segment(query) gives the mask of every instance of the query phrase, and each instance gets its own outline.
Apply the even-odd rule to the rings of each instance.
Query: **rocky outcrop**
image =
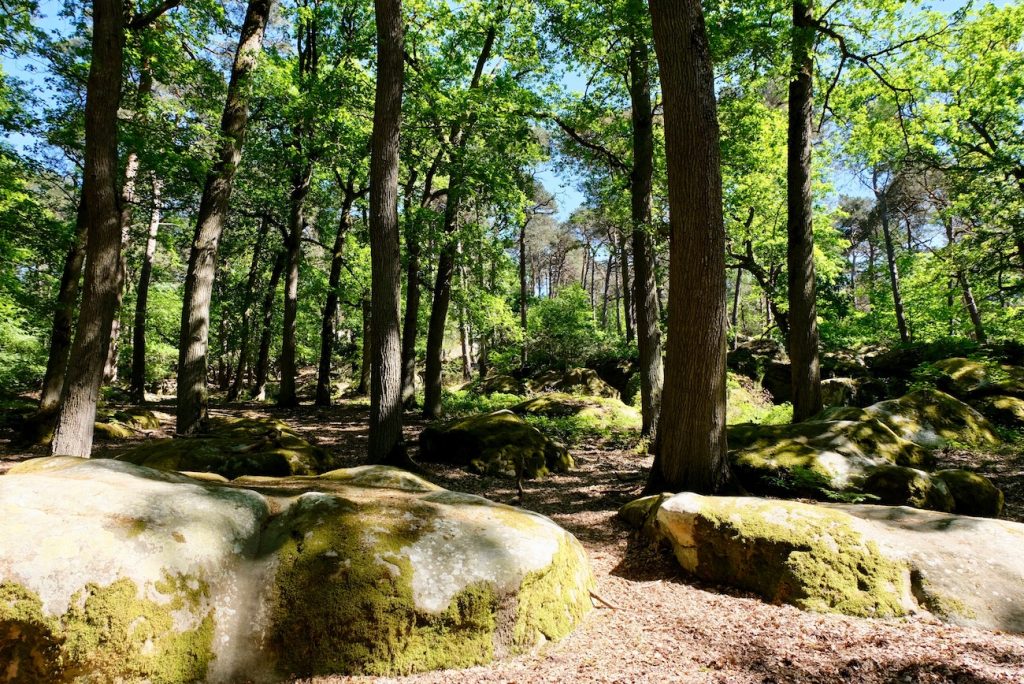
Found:
[[[585,368],[573,368],[563,372],[555,370],[547,371],[530,379],[529,384],[531,390],[538,393],[547,392],[556,392],[588,396],[612,398],[620,398],[620,392],[601,379],[595,370]]]
[[[335,468],[334,460],[328,452],[310,443],[284,422],[261,417],[213,418],[207,432],[197,437],[148,440],[126,451],[116,452],[116,459],[161,470],[218,474],[230,480],[245,475],[287,476],[292,475],[315,475]],[[102,451],[95,455],[101,458],[105,455]]]
[[[444,425],[428,427],[421,432],[419,459],[425,462],[440,462],[463,466],[481,474],[520,476],[530,479],[542,477],[552,472],[564,472],[574,467],[574,461],[565,446],[549,438],[511,411],[503,410],[458,420]]]
[[[583,549],[573,537],[542,516],[439,488],[406,472],[384,467],[363,467],[312,477],[248,477],[231,484],[215,484],[117,461],[50,458],[24,462],[0,480],[0,648],[8,680],[39,682],[85,681],[275,681],[320,673],[395,675],[430,669],[466,667],[527,650],[571,632],[589,609],[592,579]]]
[[[640,521],[650,521],[648,533],[670,544],[683,570],[705,581],[751,591],[771,602],[789,603],[806,610],[884,617],[927,611],[947,623],[1024,633],[1024,524],[899,507],[845,504],[820,505],[745,497],[707,497],[686,493],[633,502],[631,512]]]
[[[510,410],[518,415],[551,418],[573,418],[579,423],[581,428],[585,427],[596,433],[621,433],[640,430],[641,426],[641,415],[638,410],[614,398],[574,396],[562,393],[548,393],[532,398],[513,406]]]

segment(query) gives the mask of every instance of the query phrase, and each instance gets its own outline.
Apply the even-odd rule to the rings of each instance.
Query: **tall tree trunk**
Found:
[[[161,215],[161,195],[162,183],[154,174],[151,179],[152,197],[152,207],[143,262],[141,267],[136,296],[136,302],[133,323],[132,364],[130,387],[130,394],[134,402],[142,405],[145,401],[146,360],[146,321],[148,298]]]
[[[131,225],[137,196],[136,189],[140,160],[136,150],[131,150],[127,155],[123,185],[121,190],[120,213],[122,244],[119,266],[119,285],[115,315],[112,324],[110,342],[104,370],[104,384],[115,384],[118,379],[118,363],[121,322],[119,313],[123,300],[127,279],[127,251],[130,241]],[[141,111],[145,108],[153,88],[153,80],[148,58],[144,56],[136,98],[134,118],[138,117]]]
[[[442,355],[447,317],[451,296],[451,281],[454,270],[457,242],[452,238],[457,227],[462,198],[464,178],[460,168],[469,139],[469,135],[463,136],[463,121],[454,125],[451,132],[452,150],[449,156],[451,170],[444,219],[444,235],[448,238],[441,250],[434,287],[427,341],[424,383],[424,418],[435,419],[441,415],[442,383]],[[493,24],[488,30],[469,86],[471,91],[478,87],[485,65],[489,60],[496,37],[496,28]]]
[[[252,392],[252,399],[259,401],[264,401],[266,394],[266,385],[268,376],[270,348],[272,339],[273,305],[278,285],[287,262],[287,252],[283,250],[277,254],[264,298],[261,333]]]
[[[611,250],[605,264],[605,269],[603,287],[601,317],[601,326],[602,330],[607,330],[608,324],[608,315],[609,289],[614,269],[614,254]]]
[[[351,226],[351,209],[355,193],[346,192],[344,198],[333,248],[327,296],[324,308],[321,329],[321,340],[315,405],[325,407],[331,405],[331,382],[330,378],[335,337],[335,319],[338,311],[339,297],[338,290],[344,259],[344,249],[346,237]]]
[[[359,383],[356,390],[357,394],[364,396],[370,394],[370,384],[372,380],[372,304],[370,296],[364,296],[361,302],[361,319],[362,323],[361,334],[362,349],[359,378]]]
[[[634,300],[636,312],[636,332],[639,355],[641,387],[642,435],[654,443],[660,412],[663,381],[662,352],[655,278],[655,259],[650,230],[654,159],[653,114],[651,105],[649,48],[639,22],[645,6],[642,0],[634,0],[631,4],[636,21],[629,59],[632,132],[633,142],[633,167],[631,177],[631,219],[634,274]]]
[[[121,90],[124,34],[124,10],[121,3],[110,0],[93,0],[92,57],[88,80],[85,113],[85,148],[82,196],[88,228],[84,287],[77,327],[68,362],[51,450],[52,455],[88,457],[91,451],[96,409],[116,306],[121,243],[121,237],[116,179],[118,168],[118,112]]]
[[[247,9],[234,59],[220,127],[220,144],[215,162],[206,178],[187,270],[181,321],[177,382],[177,433],[183,435],[192,434],[203,429],[208,415],[207,367],[211,293],[216,266],[217,250],[232,191],[235,174],[240,161],[247,122],[252,73],[259,55],[273,0],[250,0]]]
[[[77,212],[76,223],[76,233],[65,259],[54,313],[47,366],[42,387],[39,409],[40,414],[47,415],[55,413],[59,407],[66,368],[72,342],[74,317],[82,271],[85,261],[88,224],[84,201],[80,201]]]
[[[624,232],[620,231],[619,236],[619,262],[621,266],[621,292],[623,300],[623,315],[625,327],[626,341],[631,343],[635,338],[635,331],[634,327],[632,286],[627,247],[628,239]]]
[[[254,296],[259,276],[259,268],[263,247],[270,224],[269,216],[264,215],[261,219],[260,226],[251,261],[244,296],[244,307],[242,315],[241,338],[236,370],[232,384],[228,391],[227,398],[229,402],[237,400],[241,392],[243,381],[250,363],[250,338],[251,334],[254,303]]]
[[[902,343],[908,343],[910,339],[901,292],[898,269],[895,258],[893,238],[891,233],[889,220],[887,194],[887,188],[880,188],[876,187],[875,192],[886,252],[888,270],[896,320]]]
[[[219,352],[217,356],[216,377],[218,389],[222,391],[227,391],[230,385],[228,372],[230,355],[228,328],[229,311],[225,300],[225,280],[228,269],[226,264],[222,264],[223,268],[218,269],[217,277],[215,279],[215,289],[218,306],[218,333],[217,340],[219,347]]]
[[[719,149],[719,136],[711,59],[700,0],[650,0],[650,5],[663,91],[670,214],[670,284],[666,381],[655,459],[646,490],[657,491],[715,493],[730,481],[726,437],[726,340],[725,241]]]
[[[520,352],[520,370],[525,371],[528,364],[528,305],[527,270],[527,248],[526,237],[529,220],[524,220],[520,227],[518,239],[519,245],[519,314],[522,337]]]
[[[965,273],[961,271],[957,275],[962,289],[964,302],[970,316],[974,329],[976,342],[984,345],[987,341],[987,336],[985,332],[980,313],[970,285],[969,279]]]
[[[734,333],[734,347],[738,342],[739,335],[738,326],[738,314],[742,280],[742,274],[743,270],[740,268],[735,268],[735,279],[730,323]]]
[[[281,381],[277,405],[283,407],[293,407],[298,405],[296,390],[296,326],[298,306],[298,291],[299,269],[302,255],[301,240],[305,222],[305,200],[309,192],[313,169],[312,164],[308,164],[294,175],[290,199],[290,205],[287,250],[288,250],[284,295],[282,350],[280,359]]]
[[[402,438],[401,342],[399,329],[401,289],[400,229],[397,208],[398,194],[399,144],[403,83],[403,25],[401,0],[374,0],[378,43],[377,77],[371,150],[370,177],[370,227],[372,310],[372,337],[371,404],[369,434],[369,461],[380,463],[403,463],[408,461]]]
[[[406,283],[406,302],[402,332],[402,405],[411,409],[415,402],[416,384],[416,347],[421,299],[420,259],[422,251],[420,243],[419,224],[419,215],[411,206],[409,200],[415,178],[411,177],[407,194],[406,211],[405,240],[408,257]],[[443,148],[435,157],[425,176],[420,203],[421,208],[428,206],[433,188],[433,181],[438,167],[443,159]]]
[[[789,89],[787,176],[788,238],[787,256],[789,293],[789,309],[788,316],[794,422],[800,422],[820,412],[823,408],[819,360],[819,335],[817,323],[813,225],[812,178],[813,49],[815,35],[810,1],[794,0],[793,22],[792,72]]]

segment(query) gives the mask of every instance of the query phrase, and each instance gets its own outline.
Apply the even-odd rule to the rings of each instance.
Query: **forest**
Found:
[[[1005,0],[296,0],[0,0],[0,682],[834,682],[1022,682],[1024,673],[1024,4]]]

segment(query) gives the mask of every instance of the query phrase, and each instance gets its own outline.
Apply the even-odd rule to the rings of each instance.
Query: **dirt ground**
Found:
[[[684,577],[669,554],[644,548],[614,516],[619,507],[639,494],[650,460],[625,451],[576,450],[578,470],[528,484],[523,507],[545,514],[577,536],[588,551],[598,582],[597,594],[611,606],[598,606],[581,628],[565,640],[545,646],[539,652],[487,666],[392,679],[333,677],[300,680],[305,684],[332,684],[336,682],[616,682],[923,682],[989,683],[994,682],[1024,682],[1024,637],[946,626],[924,615],[900,620],[874,620],[806,613],[789,606],[776,606],[725,588],[704,585]],[[365,405],[349,403],[330,409],[301,408],[292,410],[258,409],[288,422],[310,439],[339,454],[352,465],[360,464],[365,454],[367,415]],[[505,478],[481,477],[450,467],[426,464],[429,479],[446,488],[480,494],[500,502],[515,503],[515,483]],[[1021,454],[1009,452],[987,455],[979,466],[1007,492],[1008,516],[1019,520],[1024,511]],[[43,454],[19,451],[0,438],[0,473],[19,459]],[[411,418],[405,432],[412,447],[423,424]],[[941,458],[952,465],[971,458],[961,452],[948,452]],[[229,415],[256,407],[237,404],[215,412]]]

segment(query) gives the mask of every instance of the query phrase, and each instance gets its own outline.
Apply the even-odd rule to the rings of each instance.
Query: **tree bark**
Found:
[[[819,361],[819,335],[817,323],[813,225],[812,180],[813,46],[815,33],[812,27],[811,1],[793,0],[793,36],[792,73],[789,88],[787,175],[788,239],[787,251],[789,311],[788,315],[794,423],[805,420],[823,410]]]
[[[406,285],[406,303],[402,331],[402,402],[404,407],[411,408],[415,402],[416,382],[416,345],[422,292],[421,291],[420,261],[421,251],[418,214],[407,205],[407,212],[405,230],[405,240],[408,257]],[[433,182],[437,169],[443,158],[443,149],[440,149],[434,159],[425,176],[423,189],[419,206],[422,208],[428,206],[433,188]]]
[[[655,441],[660,410],[663,381],[662,352],[655,278],[654,250],[650,230],[654,159],[653,115],[651,103],[649,47],[639,25],[639,17],[644,11],[643,0],[635,0],[631,3],[636,22],[629,58],[632,135],[633,141],[633,166],[630,179],[633,262],[634,266],[634,298],[636,313],[636,332],[639,355],[641,389],[642,436]]]
[[[161,182],[155,175],[151,177],[152,199],[152,207],[143,262],[141,266],[136,296],[136,304],[133,322],[132,364],[130,388],[130,394],[133,401],[141,405],[145,402],[146,360],[146,320],[149,291],[161,217]]]
[[[338,290],[344,259],[344,249],[346,237],[351,227],[351,209],[355,194],[350,192],[351,187],[346,190],[342,205],[337,232],[333,246],[327,296],[324,308],[321,329],[321,342],[315,405],[326,407],[332,404],[331,380],[330,376],[335,338],[335,319],[338,311],[339,297]]]
[[[374,0],[378,45],[377,76],[370,167],[370,244],[371,251],[372,335],[371,404],[369,432],[369,458],[370,462],[400,464],[408,461],[402,438],[401,340],[399,327],[401,291],[400,230],[397,208],[402,95],[404,82],[403,63],[404,38],[401,0]]]
[[[241,325],[241,338],[235,376],[226,396],[229,402],[237,400],[241,392],[243,382],[247,371],[250,365],[250,353],[254,297],[259,276],[259,268],[264,244],[270,225],[270,218],[266,214],[262,218],[254,247],[244,295],[244,306]]]
[[[666,381],[655,459],[646,490],[652,491],[715,493],[730,481],[730,473],[726,453],[726,341],[725,242],[718,128],[711,59],[700,0],[650,0],[650,5],[663,91],[670,214],[670,284]]]
[[[254,400],[261,401],[265,400],[269,363],[270,346],[272,338],[273,304],[280,278],[285,268],[287,257],[286,251],[282,250],[277,254],[264,298],[261,335],[253,384],[252,396]]]
[[[214,164],[206,178],[187,270],[181,321],[177,383],[177,433],[183,435],[192,434],[203,429],[208,415],[207,367],[211,293],[215,271],[218,245],[229,204],[235,175],[241,156],[248,115],[252,73],[256,65],[273,0],[250,0],[242,26],[231,72],[227,95],[220,125],[221,141]]]
[[[362,337],[362,350],[360,366],[359,383],[356,390],[357,394],[364,396],[370,394],[370,384],[372,380],[372,304],[370,296],[365,296],[361,303]]]
[[[88,78],[85,114],[85,148],[82,196],[88,228],[84,287],[77,327],[68,362],[51,450],[52,455],[88,457],[91,451],[96,410],[117,298],[121,237],[116,179],[118,168],[118,111],[121,90],[124,34],[124,10],[121,3],[110,0],[93,0],[92,59]]]
[[[59,407],[66,368],[72,342],[74,317],[82,271],[85,261],[88,224],[84,201],[80,201],[77,212],[76,223],[76,233],[65,259],[54,313],[47,366],[42,387],[39,409],[40,415],[49,415],[55,413]]]
[[[290,205],[287,248],[288,257],[286,271],[284,294],[282,349],[280,359],[281,381],[277,404],[281,407],[293,407],[298,405],[296,390],[296,327],[298,307],[298,291],[299,269],[302,255],[301,240],[305,222],[304,205],[309,192],[313,169],[312,164],[308,164],[294,175],[290,199]]]
[[[528,364],[528,299],[527,276],[527,246],[526,239],[529,220],[527,219],[521,224],[518,238],[519,254],[519,314],[522,337],[520,352],[520,370],[525,371]]]
[[[975,338],[978,343],[983,344],[987,343],[987,338],[979,310],[967,275],[961,271],[957,276],[962,288],[964,302],[971,319],[975,334]]]
[[[875,187],[875,192],[886,252],[887,264],[896,320],[901,342],[906,343],[910,342],[910,337],[906,320],[899,279],[898,267],[895,259],[894,246],[889,221],[887,193],[887,188],[879,188]]]
[[[627,246],[628,241],[624,232],[619,231],[619,259],[621,276],[621,291],[623,302],[623,313],[626,341],[631,343],[635,338],[632,287]]]

